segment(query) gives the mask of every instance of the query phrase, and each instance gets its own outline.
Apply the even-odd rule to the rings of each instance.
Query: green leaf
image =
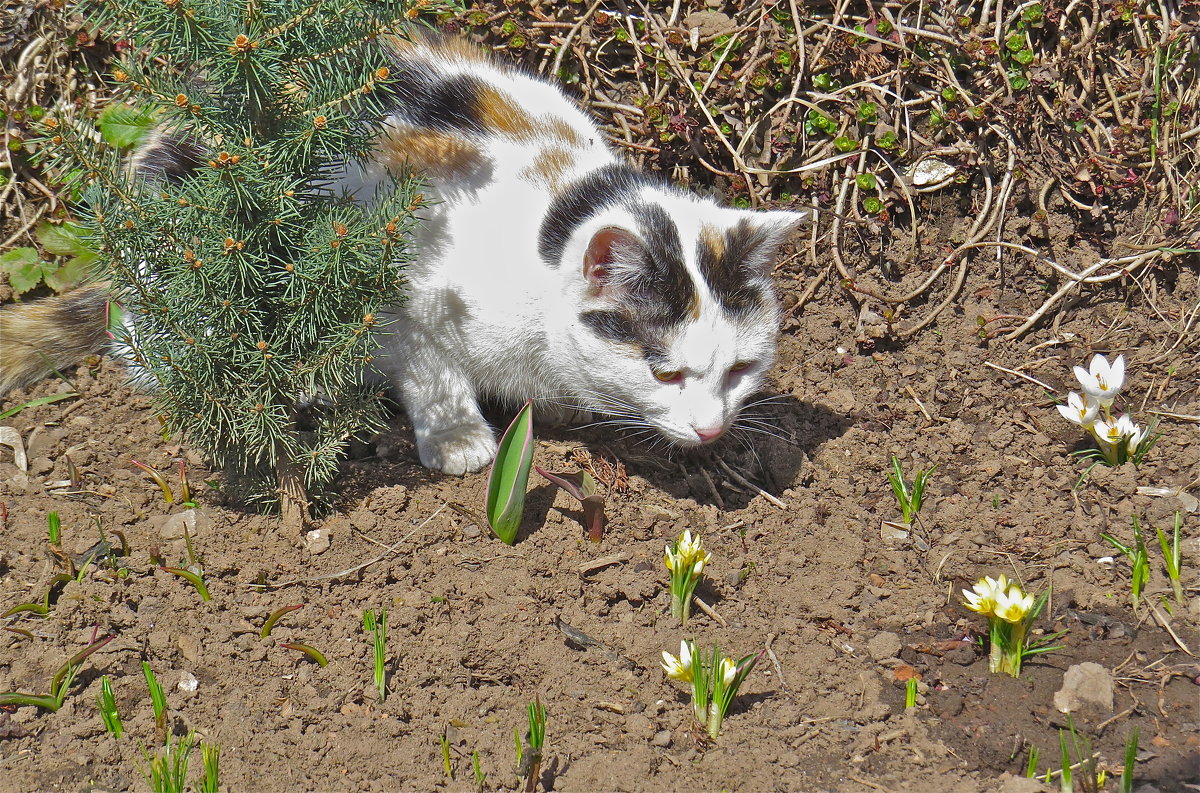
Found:
[[[97,125],[104,141],[119,148],[131,148],[141,142],[150,131],[154,123],[152,114],[148,110],[136,108],[123,104],[110,106],[101,113]]]
[[[59,293],[66,291],[82,283],[89,276],[91,263],[96,259],[96,254],[88,253],[70,259],[55,270],[45,274],[44,279],[47,286]]]
[[[38,241],[47,252],[57,255],[76,256],[92,253],[82,241],[83,228],[76,223],[66,222],[59,225],[55,225],[48,223],[40,223],[34,232]]]
[[[8,274],[11,287],[18,296],[36,287],[43,279],[48,271],[53,271],[53,265],[41,259],[37,250],[30,247],[20,247],[0,256],[0,269]]]
[[[528,401],[518,413],[501,439],[489,479],[486,509],[489,523],[499,539],[510,545],[514,544],[522,516],[528,479],[532,461],[532,401]]]

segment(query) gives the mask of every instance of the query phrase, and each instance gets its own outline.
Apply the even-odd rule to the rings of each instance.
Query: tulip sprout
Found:
[[[669,572],[672,601],[671,607],[672,616],[681,620],[681,624],[685,625],[690,614],[691,603],[694,591],[700,580],[704,568],[711,559],[711,555],[703,550],[698,534],[694,539],[689,531],[685,530],[679,537],[666,547],[664,561]]]
[[[668,677],[691,685],[693,714],[699,724],[705,727],[710,738],[715,740],[719,735],[722,724],[740,687],[755,665],[762,653],[745,656],[736,662],[721,655],[718,647],[714,645],[709,659],[705,660],[697,650],[695,640],[685,640],[680,642],[680,654],[678,658],[663,650],[662,666]]]
[[[1057,409],[1065,419],[1087,430],[1095,440],[1096,448],[1084,451],[1081,456],[1093,457],[1111,467],[1130,461],[1139,466],[1161,435],[1154,433],[1156,422],[1144,429],[1140,428],[1127,413],[1114,418],[1111,408],[1125,381],[1125,365],[1123,356],[1118,356],[1111,365],[1103,355],[1098,354],[1092,357],[1088,371],[1077,365],[1073,370],[1083,390],[1082,394],[1070,391],[1066,405],[1058,405]]]
[[[904,480],[902,467],[897,457],[893,455],[891,459],[892,470],[888,472],[887,476],[902,512],[904,522],[911,525],[921,508],[926,485],[937,465],[927,470],[918,469],[911,486]]]
[[[509,545],[514,545],[523,514],[526,490],[533,457],[532,414],[532,401],[528,401],[518,413],[501,438],[489,478],[486,506],[487,519],[490,526],[501,541]]]
[[[1049,597],[1049,588],[1036,598],[1022,590],[1021,586],[1015,582],[1010,583],[1003,574],[996,579],[985,577],[975,584],[971,590],[962,590],[966,607],[987,617],[989,621],[989,668],[991,672],[1003,672],[1018,678],[1024,660],[1034,655],[1061,649],[1061,645],[1049,645],[1067,632],[1063,631],[1035,640],[1029,638],[1029,628],[1042,611]]]

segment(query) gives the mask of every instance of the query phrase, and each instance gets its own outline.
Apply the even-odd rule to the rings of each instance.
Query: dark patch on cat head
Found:
[[[482,133],[486,130],[480,116],[482,82],[469,74],[442,78],[426,65],[414,60],[403,60],[398,66],[398,73],[379,93],[387,98],[388,107],[413,126],[448,132]]]
[[[661,206],[634,202],[627,207],[637,223],[638,241],[623,254],[630,259],[622,264],[618,285],[611,294],[612,304],[610,308],[585,312],[580,320],[600,337],[619,343],[633,345],[651,365],[666,362],[666,337],[698,312],[699,296],[684,262],[683,249],[676,224]]]
[[[768,230],[742,219],[732,228],[723,232],[706,226],[701,232],[697,252],[698,267],[709,289],[722,307],[736,315],[743,315],[767,305],[770,301],[770,277],[764,270],[764,264],[773,252],[774,241]]]
[[[604,209],[619,203],[635,199],[639,191],[653,183],[649,178],[629,166],[613,163],[592,171],[564,187],[552,201],[543,219],[539,233],[538,246],[539,254],[545,263],[552,267],[558,267],[565,248],[575,230]]]
[[[160,132],[140,148],[132,164],[134,175],[147,181],[175,184],[192,173],[205,161],[203,148],[192,138],[184,133]]]

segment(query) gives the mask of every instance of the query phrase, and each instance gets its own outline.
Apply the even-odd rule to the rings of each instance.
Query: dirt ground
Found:
[[[0,790],[144,790],[138,766],[156,731],[140,663],[148,661],[166,687],[170,730],[220,744],[222,790],[473,790],[471,756],[477,751],[486,790],[517,788],[513,729],[525,730],[525,705],[538,696],[547,710],[544,790],[1035,791],[1043,787],[1022,778],[1031,746],[1040,750],[1039,771],[1059,767],[1059,737],[1068,720],[1054,705],[1068,668],[1091,662],[1111,675],[1111,700],[1077,710],[1073,719],[1112,776],[1119,772],[1127,735],[1140,729],[1136,784],[1147,792],[1195,789],[1200,748],[1200,600],[1196,590],[1200,550],[1200,350],[1194,325],[1200,302],[1200,261],[1186,252],[1124,278],[1080,288],[1019,340],[1000,341],[980,318],[1030,316],[1063,282],[1029,259],[988,250],[973,257],[959,296],[930,326],[899,340],[879,306],[829,275],[830,241],[822,230],[781,262],[777,279],[786,314],[768,400],[750,409],[757,423],[702,454],[665,453],[596,430],[539,432],[535,463],[553,471],[589,465],[603,485],[610,520],[602,543],[589,543],[568,496],[533,480],[519,542],[505,547],[480,523],[487,473],[454,478],[421,468],[404,416],[347,462],[335,509],[298,536],[281,531],[276,520],[227,502],[197,451],[163,433],[147,396],[128,390],[116,363],[100,358],[0,401],[0,411],[72,389],[80,396],[24,409],[0,423],[18,431],[29,453],[26,471],[0,446],[0,611],[51,594],[45,618],[24,611],[1,620],[0,691],[43,693],[57,668],[96,637],[116,637],[88,658],[59,711],[28,706],[0,710]],[[1157,414],[1162,437],[1140,467],[1093,468],[1071,455],[1088,444],[1054,407],[1076,384],[1070,370],[1098,353],[1125,356],[1130,374],[1118,406],[1144,422]],[[1018,680],[987,672],[985,621],[962,606],[960,590],[999,572],[1052,595],[1039,629],[1067,631],[1061,649],[1030,661]],[[699,739],[682,688],[664,677],[658,658],[691,635],[736,657],[766,649],[715,743]],[[1145,219],[1137,202],[1097,223],[1054,196],[1046,223],[1030,221],[1034,198],[1013,201],[1004,238],[1049,252],[1075,271],[1090,265]],[[1132,517],[1168,530],[1177,512],[1183,521],[1185,606],[1173,605],[1157,544],[1150,542],[1150,576],[1142,607],[1130,608],[1130,563],[1099,537],[1103,531],[1130,543]],[[686,632],[671,618],[663,546],[686,528],[700,535],[714,558],[697,593],[714,614],[695,612]],[[976,177],[916,198],[930,240],[965,240],[979,210],[982,181]],[[936,466],[918,523],[903,537],[882,524],[900,519],[886,476],[892,454],[911,472]],[[53,581],[65,564],[46,544],[47,514],[61,517],[63,551],[76,562],[102,535],[125,553],[65,584]],[[388,697],[378,703],[362,611],[388,609]],[[169,505],[134,459],[169,473],[183,459],[196,506]],[[95,704],[102,674],[110,677],[127,732],[119,741],[106,733]],[[212,601],[154,562],[186,563],[186,522]],[[878,271],[881,246],[865,238],[840,250],[851,273]],[[328,657],[324,668],[282,643],[310,644]],[[928,277],[929,262],[888,286],[908,289]],[[295,604],[267,639],[259,634],[270,612]],[[905,679],[918,676],[918,705],[904,708]],[[911,306],[918,315],[943,298],[936,292]],[[448,777],[439,740],[446,735],[454,778]],[[499,406],[494,422],[506,424],[512,408]],[[910,244],[899,231],[886,245]]]

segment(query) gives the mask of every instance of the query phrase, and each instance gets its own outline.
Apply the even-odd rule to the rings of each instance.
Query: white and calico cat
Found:
[[[731,427],[747,398],[759,388],[774,359],[778,311],[770,277],[777,250],[805,215],[789,212],[753,212],[724,208],[651,178],[625,164],[606,146],[595,124],[554,86],[496,62],[457,40],[429,38],[396,44],[396,80],[375,157],[366,168],[347,167],[333,187],[366,198],[392,174],[414,168],[423,173],[430,198],[416,234],[418,258],[407,266],[408,292],[384,338],[377,362],[397,391],[414,427],[421,463],[452,475],[479,470],[495,456],[496,438],[477,403],[483,396],[517,404],[531,397],[538,402],[538,416],[567,420],[574,412],[602,414],[629,426],[651,428],[672,444],[691,447],[714,440]],[[159,137],[137,157],[140,169],[178,179],[195,155],[179,142]],[[14,350],[0,356],[0,390],[29,380],[33,366]],[[9,311],[0,312],[0,328],[28,339],[31,330]],[[89,307],[86,293],[71,307],[43,308],[43,314],[63,316]]]

